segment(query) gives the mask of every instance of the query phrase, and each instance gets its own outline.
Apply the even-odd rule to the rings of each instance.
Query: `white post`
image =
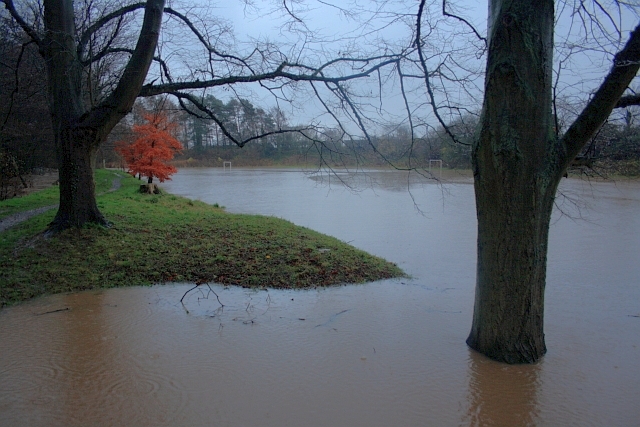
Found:
[[[229,161],[224,161],[223,164],[223,170],[227,171],[226,170],[227,164],[229,167],[229,171],[231,171],[231,162]]]

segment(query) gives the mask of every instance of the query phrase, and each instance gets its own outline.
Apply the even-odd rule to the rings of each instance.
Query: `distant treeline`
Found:
[[[470,168],[471,145],[478,120],[478,116],[470,113],[448,124],[449,131],[456,136],[456,144],[441,126],[412,133],[408,124],[389,124],[370,131],[370,140],[347,135],[343,130],[302,123],[293,123],[293,113],[276,107],[263,108],[239,96],[225,101],[210,95],[197,100],[216,116],[218,122],[185,112],[191,107],[188,103],[180,106],[163,97],[140,99],[131,113],[113,131],[107,143],[100,148],[96,158],[97,166],[121,167],[123,162],[115,151],[115,142],[130,137],[132,124],[141,123],[143,110],[163,110],[178,125],[176,135],[186,149],[174,159],[177,167],[202,166],[222,166],[224,161],[231,161],[234,166],[315,166],[323,162],[332,165],[358,165],[369,167],[397,166],[402,167],[428,167],[431,160],[442,160],[443,167],[461,169]],[[22,54],[19,69],[0,66],[0,187],[34,170],[56,167],[53,135],[48,109],[46,84],[42,61],[32,45],[23,50],[21,46],[8,42],[0,44],[0,55],[13,61]],[[575,168],[581,172],[640,176],[640,126],[632,109],[622,119],[606,123],[575,162]],[[231,139],[240,141],[254,138],[241,149]]]
[[[298,131],[255,140],[241,148],[224,141],[216,144],[211,142],[200,144],[196,140],[187,138],[186,150],[176,158],[175,164],[179,167],[223,166],[223,162],[228,161],[237,166],[285,166],[302,165],[317,166],[321,161],[333,165],[359,165],[373,167],[395,166],[425,168],[434,160],[442,160],[443,167],[455,169],[471,169],[471,145],[479,118],[474,115],[469,115],[449,124],[449,131],[457,137],[455,143],[442,127],[434,130],[421,137],[411,135],[409,127],[404,125],[388,126],[384,131],[372,136],[370,140],[346,138],[336,129],[315,129],[298,125]],[[573,174],[640,176],[640,126],[630,111],[623,119],[606,123],[578,157],[569,170]],[[209,134],[215,133],[215,125],[209,124]],[[280,116],[286,124],[286,117],[279,111]]]

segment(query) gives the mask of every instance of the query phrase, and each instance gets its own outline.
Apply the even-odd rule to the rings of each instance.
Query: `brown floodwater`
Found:
[[[545,325],[548,353],[540,363],[528,367],[497,364],[468,349],[464,343],[471,324],[475,270],[475,217],[472,185],[464,178],[445,186],[417,183],[398,173],[371,173],[349,182],[354,188],[346,191],[337,181],[295,172],[202,169],[181,171],[165,187],[170,191],[226,206],[229,211],[275,215],[329,234],[398,263],[412,278],[305,291],[256,291],[211,285],[224,307],[206,287],[188,294],[183,307],[179,300],[192,284],[175,284],[87,292],[41,298],[0,311],[0,426],[394,426],[640,426],[640,257],[640,183],[593,183],[565,180],[551,231]]]

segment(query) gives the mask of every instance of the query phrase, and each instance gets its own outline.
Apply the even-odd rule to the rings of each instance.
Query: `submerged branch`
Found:
[[[224,305],[220,300],[219,295],[212,289],[208,283],[196,283],[196,285],[185,292],[181,299],[180,298],[180,302],[184,305],[183,301],[187,294],[203,285],[203,284],[207,286],[210,292],[214,294],[216,296],[217,300],[221,307],[224,307]]]

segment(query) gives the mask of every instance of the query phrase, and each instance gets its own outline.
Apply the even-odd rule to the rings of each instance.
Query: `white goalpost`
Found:
[[[227,165],[229,169],[230,172],[231,170],[231,162],[229,161],[224,161],[223,164],[223,170],[226,171],[227,169]]]

